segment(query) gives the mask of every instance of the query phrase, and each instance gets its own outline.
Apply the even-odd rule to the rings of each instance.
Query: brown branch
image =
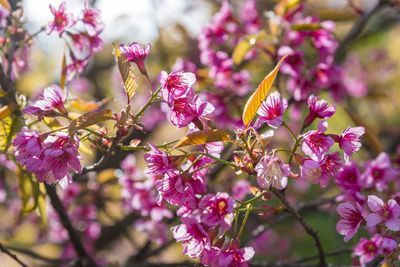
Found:
[[[17,262],[18,262],[20,266],[27,267],[29,266],[25,264],[16,256],[16,255],[11,252],[0,243],[0,251],[6,254],[16,261]]]
[[[61,222],[63,226],[67,231],[70,239],[76,252],[80,259],[83,266],[96,266],[92,258],[88,254],[86,250],[81,241],[79,234],[74,229],[62,203],[57,194],[55,187],[47,184],[45,184],[46,190],[50,198],[51,203],[54,209],[58,215]]]
[[[353,249],[349,248],[344,248],[331,252],[325,254],[325,257],[330,257],[353,252]],[[290,262],[290,264],[296,264],[303,263],[309,261],[314,260],[319,258],[319,255],[315,255],[313,256],[307,257]]]
[[[60,261],[59,259],[51,258],[46,257],[32,251],[27,249],[14,247],[7,246],[6,248],[10,250],[15,251],[19,253],[24,254],[31,257],[32,258],[44,261],[50,263],[59,265]]]
[[[286,208],[289,213],[294,216],[303,227],[305,230],[314,240],[315,245],[318,251],[319,257],[319,266],[326,266],[326,264],[324,252],[323,248],[318,236],[318,232],[309,225],[308,224],[304,219],[288,201],[283,193],[277,189],[271,186],[270,191],[273,193],[277,196]]]
[[[329,203],[334,203],[337,196],[333,196],[333,197],[317,199],[305,203],[301,203],[295,207],[295,209],[298,213],[303,212],[310,209],[313,209],[321,205],[323,205]],[[289,217],[289,213],[281,213],[273,218],[273,219],[269,221],[264,225],[260,224],[256,229],[252,231],[251,236],[252,238],[256,237],[264,231],[283,221]]]
[[[362,33],[366,26],[369,20],[375,13],[388,4],[389,4],[389,0],[379,0],[379,1],[372,9],[367,12],[364,13],[360,16],[358,18],[351,29],[348,33],[339,44],[338,48],[337,48],[335,56],[335,60],[336,62],[341,60],[343,56],[342,53],[344,49],[348,44],[349,42],[357,37]]]

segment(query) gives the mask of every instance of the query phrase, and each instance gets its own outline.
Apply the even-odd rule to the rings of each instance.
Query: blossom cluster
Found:
[[[101,50],[103,46],[103,41],[99,36],[103,30],[104,24],[100,16],[100,11],[96,8],[90,6],[90,0],[85,0],[84,4],[84,8],[79,16],[77,17],[66,11],[66,1],[61,2],[61,3],[57,9],[50,4],[50,10],[54,17],[53,20],[48,23],[46,30],[47,35],[53,32],[58,33],[59,37],[69,38],[70,45],[68,45],[69,51],[69,63],[65,66],[65,70],[67,81],[71,81],[77,74],[81,74],[86,68],[89,62],[90,57],[95,53]]]

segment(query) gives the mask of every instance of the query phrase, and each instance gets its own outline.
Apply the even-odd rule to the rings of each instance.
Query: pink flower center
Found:
[[[225,200],[222,200],[218,202],[218,210],[220,215],[225,214],[226,212],[226,208],[227,206]]]

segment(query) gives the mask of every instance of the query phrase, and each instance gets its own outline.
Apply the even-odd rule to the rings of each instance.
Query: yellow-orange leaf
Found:
[[[283,61],[286,57],[288,55],[285,55],[278,63],[275,67],[264,79],[253,94],[250,97],[246,103],[243,113],[242,118],[243,122],[246,127],[250,124],[258,110],[261,105],[262,101],[264,100],[268,93],[274,81],[280,66]]]
[[[130,103],[130,99],[134,96],[136,88],[136,82],[134,72],[132,67],[130,63],[126,58],[120,51],[118,48],[118,46],[114,44],[114,52],[116,61],[118,65],[119,70],[121,74],[123,82],[128,99],[128,103]]]
[[[0,5],[1,5],[5,8],[11,11],[11,7],[8,1],[9,0],[0,0]]]
[[[9,105],[5,106],[0,109],[0,120],[3,120],[11,114],[11,111]]]
[[[235,47],[232,55],[232,59],[234,63],[234,64],[238,65],[238,64],[242,63],[243,60],[246,54],[256,43],[261,37],[265,36],[265,31],[264,31],[259,32],[259,33],[251,35],[239,42],[237,46]]]
[[[75,134],[78,129],[80,129],[85,128],[94,124],[96,124],[112,118],[112,111],[107,109],[107,110],[98,111],[94,112],[90,112],[83,114],[77,118],[72,121],[69,126],[69,133],[71,137]]]
[[[67,49],[64,49],[64,53],[62,61],[61,72],[60,82],[60,86],[63,90],[64,89],[66,81],[67,70],[66,65],[66,54],[65,50]]]
[[[377,135],[367,123],[358,115],[354,113],[347,109],[345,109],[346,112],[353,121],[357,126],[363,126],[365,129],[365,133],[363,137],[367,143],[374,152],[377,155],[383,152],[383,147]]]
[[[71,101],[70,102],[71,107],[84,112],[91,111],[100,107],[100,105],[98,102],[92,101],[85,101],[79,98],[78,98]]]
[[[225,141],[229,140],[230,137],[227,131],[223,130],[215,129],[211,130],[209,130],[197,131],[189,134],[181,139],[174,147],[175,148],[176,148],[188,145],[193,145],[204,144],[212,142]]]

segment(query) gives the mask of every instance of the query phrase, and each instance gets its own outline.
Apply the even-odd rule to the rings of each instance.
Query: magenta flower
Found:
[[[240,180],[237,182],[235,184],[232,188],[232,195],[235,200],[239,200],[239,201],[243,200],[246,196],[246,195],[250,193],[249,189],[248,187],[252,184],[247,180],[243,180]]]
[[[180,71],[174,72],[168,75],[165,71],[162,71],[159,76],[159,81],[162,88],[161,93],[163,98],[167,103],[172,104],[175,98],[185,95],[188,90],[191,90],[191,86],[196,82],[196,78],[195,74],[188,72],[184,72]]]
[[[66,27],[68,27],[72,26],[75,22],[74,18],[73,18],[72,14],[68,13],[67,14],[65,8],[66,4],[63,0],[57,11],[52,5],[48,5],[54,17],[53,21],[49,22],[47,26],[46,33],[49,34],[54,30],[59,33],[60,38],[61,36],[65,30]]]
[[[282,124],[283,120],[283,115],[286,110],[288,106],[288,103],[286,99],[282,99],[279,92],[275,91],[269,95],[266,101],[262,103],[257,113],[260,117],[256,120],[255,127],[257,128],[261,126],[265,121],[270,127],[277,128]]]
[[[334,144],[335,143],[333,139],[329,136],[325,135],[323,132],[314,130],[310,130],[310,131],[304,134],[303,136],[303,140],[302,149],[304,153],[304,154],[308,155],[312,159],[316,161],[321,161],[324,156]]]
[[[319,182],[321,187],[325,187],[327,186],[329,182],[331,177],[335,178],[338,174],[341,169],[342,169],[343,163],[340,156],[339,152],[334,152],[334,153],[326,155],[320,164],[322,171],[320,176],[318,180],[314,180],[313,183]]]
[[[278,50],[278,56],[281,57],[288,55],[288,56],[284,62],[283,61],[280,70],[281,72],[289,75],[292,77],[299,77],[301,74],[301,69],[304,65],[303,55],[304,53],[300,51],[294,51],[291,47],[287,46],[281,46]]]
[[[67,72],[67,81],[72,81],[75,76],[75,75],[83,73],[83,72],[86,68],[89,62],[90,54],[84,58],[82,59],[77,59],[73,53],[70,53],[70,55],[72,62],[66,66]]]
[[[396,249],[397,245],[397,241],[393,238],[388,236],[385,236],[382,238],[381,247],[383,251],[383,254],[388,255],[390,254]]]
[[[344,165],[342,170],[334,177],[335,181],[335,182],[342,190],[346,192],[353,193],[360,192],[364,184],[361,179],[360,173],[359,173],[357,165],[354,161],[351,160]]]
[[[400,231],[400,219],[398,218],[400,215],[400,207],[394,199],[389,199],[388,203],[384,203],[380,198],[373,195],[369,195],[367,202],[368,206],[373,213],[369,214],[366,218],[367,226],[372,227],[382,222],[385,224],[387,228],[393,231]]]
[[[317,97],[313,95],[308,96],[307,104],[308,102],[309,113],[305,119],[303,124],[302,129],[304,129],[310,125],[317,118],[325,119],[331,117],[336,111],[336,109],[334,105],[329,106],[327,101],[323,99],[320,100],[320,97]]]
[[[320,178],[322,171],[322,169],[319,163],[318,162],[311,159],[305,159],[301,164],[300,168],[301,170],[301,177],[312,182],[313,183],[317,183],[319,178]]]
[[[385,152],[381,152],[376,159],[368,162],[364,171],[362,174],[362,177],[365,182],[367,188],[375,187],[380,193],[387,188],[387,183],[395,179],[399,175],[398,171],[392,168],[390,158]]]
[[[347,163],[349,157],[359,150],[361,146],[360,138],[365,132],[365,128],[363,127],[355,127],[351,128],[350,125],[348,128],[343,131],[342,132],[339,136],[339,145],[342,150],[343,150],[345,157]]]
[[[196,120],[201,120],[205,116],[209,114],[214,110],[214,106],[210,103],[206,101],[201,100],[198,95],[194,96],[193,90],[190,90],[183,96],[175,99],[171,108],[170,115],[170,119],[171,123],[180,128],[188,126],[192,122]]]
[[[149,143],[148,144],[151,149],[151,151],[150,151],[144,155],[144,159],[147,164],[147,166],[145,170],[145,173],[151,175],[156,175],[163,174],[169,171],[173,170],[173,168],[171,165],[170,159],[166,151],[162,152],[155,146],[153,144]]]
[[[20,132],[17,133],[15,138],[13,139],[12,144],[15,148],[15,157],[17,161],[21,163],[21,166],[26,166],[26,170],[30,172],[35,172],[39,170],[42,166],[43,156],[41,155],[42,151],[42,141],[39,132],[32,130],[27,127],[23,127]]]
[[[54,109],[58,109],[60,112],[65,114],[66,112],[64,105],[65,101],[68,99],[68,95],[57,85],[54,84],[44,89],[44,91],[39,95],[38,99],[32,106],[28,106],[23,109],[23,111],[31,115],[34,115],[41,119],[46,116],[51,114]]]
[[[233,199],[229,197],[227,193],[218,192],[216,195],[208,194],[203,197],[200,202],[198,207],[201,211],[201,221],[205,224],[213,228],[219,226],[219,232],[222,233],[226,230],[230,229],[233,218],[234,217],[233,212],[235,207],[235,203]]]
[[[363,265],[371,261],[377,256],[381,253],[381,248],[382,236],[379,234],[375,234],[369,241],[365,238],[361,238],[359,243],[354,247],[354,253],[356,256],[360,256],[360,264]]]
[[[164,200],[173,205],[183,206],[183,205],[193,209],[197,206],[197,202],[195,198],[193,190],[190,184],[184,182],[177,172],[169,172],[164,174],[164,178],[157,180],[155,184],[158,191],[157,201],[158,205],[161,205],[163,199]]]
[[[288,177],[291,172],[289,165],[281,161],[279,157],[272,155],[265,155],[256,166],[255,170],[257,173],[257,181],[261,188],[267,188],[272,186],[278,189],[284,189],[287,185],[288,181]]]
[[[245,248],[235,249],[229,249],[226,251],[222,251],[220,255],[218,257],[218,265],[216,266],[223,267],[246,267],[248,266],[247,262],[253,257],[255,253],[253,248],[251,247],[243,247]]]
[[[204,249],[210,249],[211,243],[209,239],[208,234],[204,227],[194,219],[189,217],[181,217],[182,224],[171,228],[174,238],[178,241],[183,243],[184,249],[183,253],[187,255],[192,258],[196,258],[200,256]]]
[[[90,36],[93,36],[99,34],[97,33],[103,30],[104,24],[100,16],[100,12],[101,11],[96,8],[92,7],[90,7],[90,1],[86,0],[84,4],[84,8],[82,11],[82,15],[80,19],[81,19],[84,24],[87,31]]]
[[[143,75],[147,75],[147,72],[144,63],[145,58],[147,57],[151,49],[151,45],[149,43],[146,48],[144,48],[139,44],[135,42],[132,43],[128,45],[120,45],[120,47],[121,51],[130,62],[132,62],[136,63],[140,71]]]
[[[336,226],[336,229],[338,233],[345,236],[343,241],[347,242],[356,234],[362,222],[363,222],[362,209],[359,203],[356,202],[356,207],[348,203],[342,203],[338,205],[337,211],[341,217],[339,221]]]
[[[72,141],[67,133],[59,132],[53,136],[49,136],[45,141],[47,149],[44,152],[43,165],[41,170],[36,174],[39,182],[45,182],[49,184],[52,184],[59,181],[62,188],[66,188],[68,184],[72,181],[72,177],[69,171],[74,170],[81,173],[80,156],[78,150],[79,139],[76,135],[73,143]]]

